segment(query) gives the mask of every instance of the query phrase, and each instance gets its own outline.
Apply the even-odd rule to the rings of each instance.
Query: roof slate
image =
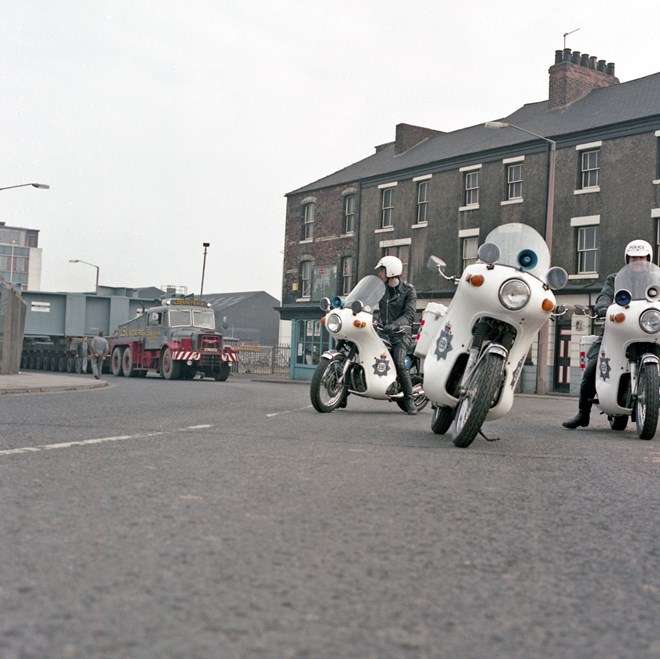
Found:
[[[511,114],[498,120],[516,125],[558,142],[564,136],[646,118],[657,117],[660,129],[660,72],[639,79],[594,90],[581,99],[564,108],[548,109],[548,101],[526,104]],[[481,124],[446,133],[440,133],[425,140],[402,154],[396,155],[394,151],[394,142],[385,145],[372,155],[305,186],[288,193],[287,196],[384,175],[391,173],[394,179],[396,173],[458,158],[468,161],[469,155],[531,141],[537,139],[514,129],[491,130]],[[489,116],[483,122],[497,119]]]

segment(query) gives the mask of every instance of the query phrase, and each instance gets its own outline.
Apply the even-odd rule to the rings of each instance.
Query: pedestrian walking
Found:
[[[83,337],[77,348],[77,367],[76,369],[78,373],[86,374],[87,372],[89,349],[88,341],[87,337]]]
[[[109,351],[109,345],[107,340],[104,336],[103,331],[99,331],[98,336],[93,337],[91,342],[92,360],[92,372],[95,379],[100,379],[104,360]]]

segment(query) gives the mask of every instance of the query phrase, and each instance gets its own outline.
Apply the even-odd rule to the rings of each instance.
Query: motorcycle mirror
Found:
[[[477,253],[479,260],[488,264],[492,264],[496,262],[500,257],[500,249],[496,244],[492,243],[483,243],[479,248]]]
[[[438,272],[442,273],[442,269],[446,267],[446,263],[441,259],[437,256],[431,255],[427,262],[427,269],[428,269],[434,272]]]
[[[657,300],[660,295],[660,291],[657,285],[651,284],[646,290],[646,298],[651,302],[659,301]]]
[[[322,311],[326,312],[331,308],[332,304],[331,300],[327,297],[323,297],[320,301],[319,305]]]
[[[551,267],[546,274],[546,282],[549,287],[554,290],[558,290],[566,286],[568,282],[568,273],[561,267]]]
[[[361,312],[364,308],[364,305],[362,301],[358,300],[354,300],[351,304],[351,309],[354,315],[356,315]]]

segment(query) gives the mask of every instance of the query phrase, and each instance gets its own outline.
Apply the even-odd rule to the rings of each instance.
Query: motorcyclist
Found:
[[[405,359],[412,345],[412,326],[415,319],[417,294],[414,286],[402,280],[403,265],[400,259],[392,255],[388,255],[381,258],[375,268],[379,277],[386,285],[386,291],[379,303],[379,320],[392,345],[392,355],[400,385],[404,395],[405,406],[407,414],[412,415],[417,414],[417,409],[414,403],[413,390],[410,373],[406,366]]]
[[[570,429],[575,429],[579,427],[585,427],[589,425],[592,402],[596,395],[596,373],[598,357],[603,336],[604,327],[603,325],[596,341],[591,345],[587,353],[587,362],[582,377],[579,397],[578,414],[570,419],[562,423],[563,427]],[[625,247],[625,258],[626,264],[637,261],[653,261],[653,247],[645,240],[633,240]],[[611,273],[606,279],[602,289],[596,299],[594,306],[594,310],[599,317],[604,317],[608,308],[612,303],[614,296],[614,288],[616,273]]]

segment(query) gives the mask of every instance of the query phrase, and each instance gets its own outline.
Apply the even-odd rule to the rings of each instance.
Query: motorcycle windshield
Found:
[[[512,266],[530,273],[544,281],[550,266],[550,254],[544,239],[535,229],[528,225],[520,223],[509,223],[497,227],[487,235],[485,242],[495,244],[499,248],[500,254],[497,263]]]
[[[643,300],[647,299],[647,291],[651,285],[660,291],[660,267],[651,262],[643,261],[636,261],[628,264],[621,269],[617,274],[615,278],[615,293],[620,290],[626,290],[630,292],[633,300]]]
[[[359,281],[349,294],[344,302],[344,307],[350,307],[352,301],[358,300],[362,302],[364,306],[370,308],[364,310],[373,310],[385,293],[385,285],[380,278],[374,275],[368,275]]]

